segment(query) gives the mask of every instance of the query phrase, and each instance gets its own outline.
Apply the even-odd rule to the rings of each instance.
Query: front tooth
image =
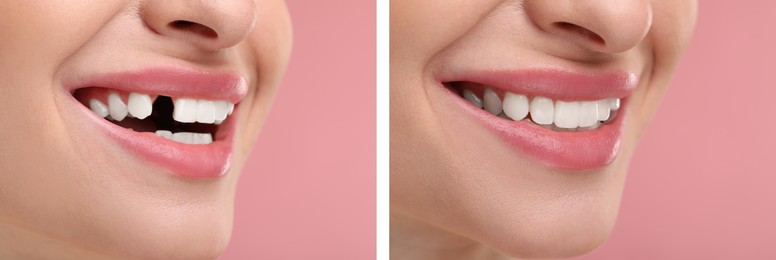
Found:
[[[229,105],[231,104],[226,101],[215,101],[213,102],[214,106],[214,110],[215,118],[214,117],[215,122],[222,121],[226,119],[227,115],[229,112]]]
[[[193,143],[194,133],[186,132],[180,132],[176,133],[173,133],[172,136],[172,140],[178,142],[182,143],[191,144]]]
[[[91,99],[89,102],[90,109],[98,115],[104,118],[105,117],[109,115],[109,110],[107,106],[103,103],[100,101],[96,99]]]
[[[171,139],[173,134],[172,133],[171,131],[165,130],[157,130],[155,133],[160,136],[169,139]]]
[[[596,101],[581,101],[580,104],[579,113],[578,118],[579,116],[578,127],[589,127],[595,125],[598,121],[598,106]]]
[[[554,119],[554,123],[556,127],[568,129],[578,127],[579,118],[580,102],[575,102],[555,101]]]
[[[174,120],[179,122],[186,123],[192,123],[196,122],[198,109],[198,101],[194,99],[184,98],[179,98],[175,101],[173,115]]]
[[[171,134],[170,139],[177,142],[188,144],[209,144],[213,142],[211,134],[207,133],[203,133],[181,132]],[[159,132],[164,130],[159,130],[161,131],[157,131],[157,134],[161,134]],[[168,132],[170,131],[165,131]],[[165,134],[167,133],[162,133]]]
[[[475,106],[481,108],[483,108],[483,102],[475,93],[470,90],[466,89],[465,88],[462,92],[462,97],[466,100],[468,101]]]
[[[234,107],[235,105],[231,103],[228,103],[229,107],[229,110],[228,115],[231,115],[233,113],[234,109]]]
[[[505,114],[515,121],[519,121],[523,119],[528,115],[529,111],[529,104],[527,96],[523,95],[514,94],[506,91],[503,102],[503,109]]]
[[[619,98],[613,98],[609,99],[610,104],[610,108],[613,110],[618,110],[620,107],[620,102],[621,102]]]
[[[600,122],[596,122],[594,125],[587,127],[580,127],[574,130],[581,131],[590,130],[594,130],[598,128],[601,124]]]
[[[199,100],[198,103],[197,114],[196,121],[200,123],[205,123],[210,124],[214,123],[215,119],[214,105],[213,101],[203,100]]]
[[[607,121],[610,115],[610,103],[608,100],[604,99],[605,100],[600,100],[596,102],[598,107],[598,113],[597,120],[600,121]]]
[[[537,124],[544,125],[549,125],[553,123],[554,112],[554,108],[553,101],[548,98],[539,96],[532,99],[530,103],[530,112],[532,120]]]
[[[492,90],[488,88],[486,88],[483,95],[484,105],[485,110],[489,112],[494,115],[499,115],[502,111],[502,104],[500,99],[496,93]]]
[[[151,115],[153,105],[150,96],[146,94],[130,93],[128,100],[128,110],[131,115],[139,119],[144,119]]]
[[[127,107],[121,99],[117,93],[110,93],[108,97],[109,109],[111,118],[117,121],[121,121],[127,116],[128,112]]]
[[[208,144],[212,143],[212,138],[211,134],[207,133],[197,133],[193,135],[193,143],[196,144]]]

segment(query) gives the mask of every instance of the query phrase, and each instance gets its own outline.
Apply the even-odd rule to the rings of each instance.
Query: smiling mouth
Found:
[[[493,115],[507,120],[524,122],[536,125],[555,131],[586,131],[598,129],[601,125],[608,124],[614,121],[621,104],[621,98],[606,98],[595,100],[555,100],[541,96],[530,96],[497,89],[478,83],[462,81],[444,83],[445,86],[458,93],[459,97],[476,107],[484,110]]]
[[[121,127],[138,132],[149,132],[179,143],[200,145],[212,143],[218,132],[220,125],[233,113],[235,105],[227,100],[215,100],[199,99],[129,92],[99,87],[88,87],[75,90],[73,96],[82,104],[88,107],[97,115],[104,118]]]
[[[449,98],[443,99],[444,110],[460,110],[461,114],[470,117],[503,142],[508,148],[553,168],[563,170],[582,171],[607,166],[618,156],[624,128],[628,98],[638,84],[638,75],[625,71],[614,71],[586,72],[573,70],[540,68],[534,69],[499,71],[448,71],[435,76],[437,84]]]
[[[73,98],[74,108],[81,111],[99,129],[121,147],[117,152],[135,156],[141,163],[150,162],[162,167],[174,175],[189,178],[213,178],[223,176],[230,170],[233,153],[233,144],[237,130],[237,119],[240,103],[247,94],[249,86],[246,79],[235,72],[214,72],[175,67],[154,67],[141,70],[100,74],[75,77],[73,81],[63,83],[65,89]]]

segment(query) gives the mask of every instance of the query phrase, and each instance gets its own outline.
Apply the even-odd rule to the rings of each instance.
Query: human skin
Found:
[[[391,257],[397,259],[489,259],[575,256],[591,251],[607,238],[615,223],[628,164],[638,140],[655,110],[694,28],[697,5],[696,1],[546,0],[421,1],[391,0],[390,77]],[[616,156],[601,165],[566,167],[510,147],[503,139],[461,107],[469,104],[450,100],[461,98],[450,94],[437,78],[448,72],[465,70],[514,71],[547,67],[595,74],[610,71],[625,71],[634,74],[640,81],[624,101],[623,130],[618,146],[611,150]]]
[[[213,259],[226,248],[231,234],[234,194],[240,171],[266,116],[289,58],[291,45],[291,27],[285,3],[279,0],[182,1],[26,1],[0,0],[0,97],[2,110],[0,128],[0,233],[0,259],[87,259],[94,258],[187,259]],[[170,170],[145,159],[119,145],[92,122],[93,115],[73,111],[78,103],[64,87],[67,78],[79,73],[132,71],[160,66],[229,73],[243,77],[247,81],[248,91],[235,110],[236,130],[229,171],[221,176],[210,178],[192,178],[171,174]],[[196,26],[175,27],[173,21],[187,21]]]

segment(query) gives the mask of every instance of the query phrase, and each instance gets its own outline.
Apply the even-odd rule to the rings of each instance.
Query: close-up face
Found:
[[[542,0],[434,1],[392,0],[390,6],[390,148],[392,233],[411,220],[429,223],[446,232],[471,239],[512,257],[557,257],[578,255],[592,250],[607,238],[615,222],[628,166],[639,138],[655,111],[694,28],[697,2],[693,1],[546,1]]]
[[[2,244],[9,245],[23,255],[27,252],[162,259],[181,258],[185,259],[214,258],[226,247],[230,237],[235,186],[248,153],[264,122],[289,58],[291,46],[291,26],[284,2],[280,0],[185,1],[25,1],[0,0],[0,98],[5,122],[0,125],[0,224]],[[25,248],[28,240],[48,242]]]

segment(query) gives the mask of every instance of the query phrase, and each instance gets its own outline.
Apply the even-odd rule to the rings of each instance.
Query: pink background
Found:
[[[326,1],[288,0],[294,29],[294,45],[289,68],[269,117],[240,180],[237,192],[234,230],[230,246],[220,259],[373,259],[375,255],[375,66],[375,0],[330,0]]]
[[[592,254],[579,259],[776,259],[776,141],[776,85],[773,79],[776,74],[776,14],[776,1],[701,1],[696,32],[662,104],[636,152],[626,185],[618,223],[610,240]]]

